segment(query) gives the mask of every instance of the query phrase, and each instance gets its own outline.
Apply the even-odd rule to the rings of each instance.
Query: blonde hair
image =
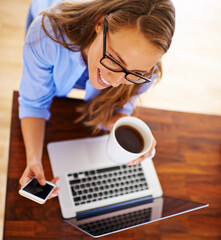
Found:
[[[95,0],[86,2],[62,2],[49,10],[42,13],[42,23],[43,29],[48,37],[72,51],[81,51],[92,43],[96,36],[95,27],[100,19],[106,17],[108,24],[108,31],[112,32],[117,31],[123,27],[135,27],[139,29],[149,41],[159,49],[163,54],[167,52],[171,44],[175,26],[175,12],[173,4],[170,0]],[[98,130],[98,125],[105,125],[110,118],[115,112],[123,107],[133,96],[137,95],[141,85],[132,84],[134,85],[120,85],[118,88],[110,87],[101,91],[99,95],[87,103],[84,110],[82,110],[82,114],[78,121],[86,120],[84,124],[94,127],[94,131]],[[48,32],[44,23],[47,16],[53,29],[54,37]],[[157,63],[158,68],[155,72],[160,78],[162,73],[161,62]]]

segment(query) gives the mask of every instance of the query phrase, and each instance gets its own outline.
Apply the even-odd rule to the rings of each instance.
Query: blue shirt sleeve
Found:
[[[45,35],[41,26],[41,22],[42,16],[37,17],[29,29],[27,34],[25,44],[23,50],[23,68],[20,86],[19,89],[19,118],[32,117],[43,118],[47,120],[50,118],[50,114],[49,109],[52,99],[55,95],[55,87],[53,79],[53,62],[56,57],[57,47],[55,43]]]

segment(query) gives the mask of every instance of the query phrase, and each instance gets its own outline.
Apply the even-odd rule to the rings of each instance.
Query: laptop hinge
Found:
[[[110,205],[94,209],[86,210],[87,211],[78,212],[76,215],[77,220],[81,220],[83,219],[92,217],[108,213],[121,210],[132,207],[138,206],[144,204],[153,202],[153,196],[151,195],[144,197],[127,201]]]

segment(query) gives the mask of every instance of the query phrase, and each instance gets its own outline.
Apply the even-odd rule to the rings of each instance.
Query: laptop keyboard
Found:
[[[81,172],[70,173],[67,175],[73,197],[73,200],[76,206],[109,198],[115,197],[132,193],[148,189],[148,185],[145,178],[141,165],[137,165],[131,166],[122,165],[112,167],[93,170]]]

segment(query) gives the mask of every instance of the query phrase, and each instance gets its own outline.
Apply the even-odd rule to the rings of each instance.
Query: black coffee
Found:
[[[119,126],[115,131],[115,135],[118,142],[121,146],[121,147],[130,152],[135,153],[139,153],[143,150],[144,146],[144,141],[143,137],[139,131],[132,127],[127,125],[121,125],[123,126]]]

